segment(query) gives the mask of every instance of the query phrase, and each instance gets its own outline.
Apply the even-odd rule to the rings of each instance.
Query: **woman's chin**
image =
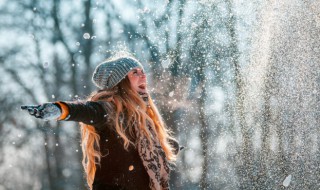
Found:
[[[147,89],[138,89],[138,91],[137,89],[138,93],[147,93]]]

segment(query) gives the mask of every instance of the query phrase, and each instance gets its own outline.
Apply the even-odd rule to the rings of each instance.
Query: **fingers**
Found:
[[[39,107],[39,105],[22,105],[21,108],[23,110],[33,109]]]
[[[39,114],[39,110],[36,108],[28,108],[28,110],[29,114],[37,117]]]
[[[43,116],[43,115],[42,111],[38,109],[33,109],[35,110],[34,115],[36,118],[42,118]]]
[[[37,110],[34,108],[29,108],[27,109],[30,115],[35,115],[35,114]]]
[[[26,110],[27,108],[28,107],[24,105],[22,106],[21,107],[22,110]]]
[[[26,106],[25,105],[21,106],[22,111],[23,110],[27,110],[28,111],[30,115],[35,116],[37,118],[42,118],[43,116],[42,110],[41,109],[41,105],[30,105]]]

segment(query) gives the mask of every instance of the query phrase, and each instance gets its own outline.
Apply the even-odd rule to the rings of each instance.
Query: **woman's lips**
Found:
[[[146,84],[140,84],[138,87],[141,89],[145,90],[146,88]]]

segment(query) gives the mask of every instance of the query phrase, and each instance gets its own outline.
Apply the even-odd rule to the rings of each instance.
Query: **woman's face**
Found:
[[[143,70],[144,69],[138,68],[134,68],[128,73],[128,77],[130,81],[131,84],[131,88],[137,91],[137,92],[146,93],[147,91],[147,83],[146,76]]]

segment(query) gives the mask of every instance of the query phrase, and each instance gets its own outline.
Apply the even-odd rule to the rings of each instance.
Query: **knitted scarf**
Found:
[[[147,122],[147,126],[152,143],[148,139],[142,131],[138,127],[138,125],[135,125],[135,129],[137,140],[137,147],[140,157],[147,172],[150,178],[150,188],[153,190],[169,190],[169,174],[170,170],[168,161],[159,141],[155,130],[149,122]],[[153,114],[152,110],[148,104],[148,94],[140,94],[140,95],[147,104],[147,107],[149,114]]]

